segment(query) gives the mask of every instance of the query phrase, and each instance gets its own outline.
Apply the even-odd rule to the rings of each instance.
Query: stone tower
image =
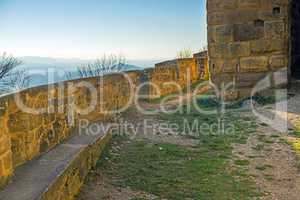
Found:
[[[292,15],[292,10],[299,14],[299,0],[207,0],[208,26],[208,40],[209,60],[211,79],[218,87],[231,83],[231,91],[227,93],[230,98],[239,98],[250,95],[252,88],[262,79],[268,74],[283,69],[288,69],[286,74],[296,76],[295,67],[299,53],[294,40],[299,32],[296,27],[293,34],[291,30],[294,24],[300,20],[297,15]],[[294,67],[290,67],[292,62]]]

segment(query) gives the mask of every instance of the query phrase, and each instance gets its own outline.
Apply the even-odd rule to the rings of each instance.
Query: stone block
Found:
[[[226,44],[211,44],[209,47],[209,56],[212,58],[224,58],[227,53],[228,55],[228,45]]]
[[[214,67],[214,69],[213,70],[212,68],[210,73],[212,74],[229,73],[235,73],[237,71],[239,64],[239,59],[213,59],[212,61],[211,59],[211,65],[213,69],[213,65]]]
[[[247,73],[238,73],[236,77],[236,87],[239,88],[250,88],[250,89],[254,87],[259,81],[265,78],[266,74],[267,73],[249,73],[245,72]]]
[[[277,21],[273,22],[273,21],[271,22],[265,22],[265,37],[269,39],[271,39],[284,38],[285,34],[285,25],[283,21]]]
[[[257,19],[257,12],[252,9],[246,9],[240,10],[238,9],[232,12],[228,13],[226,18],[228,23],[231,24],[243,24],[247,23],[252,22]]]
[[[228,49],[229,48],[227,52],[225,52],[225,56],[226,58],[230,58],[243,57],[250,56],[250,43],[248,42],[236,42],[228,45]]]
[[[5,171],[6,171],[6,173],[8,176],[11,175],[13,169],[12,162],[12,155],[11,151],[8,151],[4,154],[3,154],[1,158],[3,162],[3,166]]]
[[[15,133],[11,135],[11,144],[13,156],[13,165],[14,167],[18,166],[26,161],[26,151],[25,138],[25,134],[22,132],[18,133]]]
[[[213,36],[214,36],[213,40],[217,43],[224,43],[233,42],[233,26],[231,25],[225,25],[223,26],[216,26],[214,29]]]
[[[0,137],[0,155],[1,155],[7,152],[7,151],[11,151],[11,145],[10,140],[8,136],[4,136]]]
[[[264,37],[264,28],[262,27],[258,27],[253,23],[249,23],[247,24],[238,24],[234,26],[234,41],[247,41],[259,39]]]
[[[267,9],[271,10],[275,7],[279,7],[277,6],[283,7],[287,7],[289,3],[289,1],[287,0],[260,0],[261,2],[261,8],[263,9]]]
[[[278,14],[274,14],[272,10],[272,8],[268,10],[266,10],[258,11],[257,14],[257,18],[265,21],[266,21],[283,20],[285,20],[283,19],[287,16],[287,12],[286,9],[280,11],[282,12]]]
[[[265,72],[269,71],[269,67],[268,69],[269,63],[269,57],[265,56],[260,56],[256,57],[251,57],[241,58],[240,63],[240,72]]]
[[[209,13],[207,17],[207,22],[209,26],[216,25],[220,25],[224,24],[225,17],[224,19],[225,13],[223,12],[215,12],[213,13]]]
[[[4,117],[0,117],[0,138],[4,135],[6,134],[7,130],[6,129],[6,125],[5,121],[6,121]]]
[[[241,9],[260,9],[261,4],[261,0],[239,0],[238,5],[240,10]]]
[[[208,33],[207,36],[208,42],[209,44],[217,42],[215,40],[215,27],[213,26],[209,27],[207,29]]]
[[[226,73],[236,73],[238,71],[239,67],[239,59],[235,58],[236,59],[225,59],[223,68],[223,72]]]
[[[211,69],[210,70],[210,74],[213,75],[219,74],[223,72],[224,60],[222,59],[211,59],[210,62]]]
[[[214,12],[228,10],[233,10],[237,8],[237,1],[239,0],[209,0],[211,1],[207,1],[207,8],[208,12]]]
[[[284,52],[286,49],[285,41],[282,39],[271,40],[267,39],[261,39],[259,40],[255,40],[250,42],[251,55],[257,55],[266,53],[277,52]]]
[[[212,75],[211,78],[213,83],[220,89],[221,89],[223,83],[224,84],[232,84],[234,82],[235,78],[236,75],[231,73],[221,73],[216,76]]]
[[[273,55],[275,56],[271,56],[270,59],[270,66],[272,70],[276,70],[282,68],[289,66],[288,65],[287,57],[284,55]]]
[[[9,132],[17,132],[24,131],[28,130],[28,128],[30,120],[31,120],[29,115],[20,111],[19,112],[11,114],[9,114],[8,122],[8,126]]]

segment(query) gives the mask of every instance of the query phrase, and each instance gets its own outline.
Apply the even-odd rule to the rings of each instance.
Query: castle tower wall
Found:
[[[207,0],[208,26],[208,40],[209,62],[211,79],[220,89],[223,84],[228,86],[228,83],[232,83],[231,90],[227,93],[230,98],[239,98],[250,95],[252,88],[262,79],[268,74],[277,70],[287,68],[289,64],[289,35],[290,31],[289,20],[289,0]]]

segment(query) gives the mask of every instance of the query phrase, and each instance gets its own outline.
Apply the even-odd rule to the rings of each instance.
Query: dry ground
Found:
[[[246,172],[234,175],[236,180],[245,178],[251,182],[260,193],[249,198],[244,197],[236,199],[253,199],[276,200],[295,200],[300,199],[300,176],[297,153],[287,141],[292,138],[286,134],[279,133],[265,124],[258,121],[253,115],[250,110],[236,110],[235,114],[246,121],[250,120],[257,125],[255,131],[249,131],[248,139],[244,142],[236,142],[232,143],[232,153],[227,170],[230,172],[239,171]],[[102,171],[100,167],[95,170],[86,182],[78,198],[80,200],[115,200],[164,199],[164,198],[135,188],[119,186],[112,182],[111,176]],[[130,109],[126,114],[126,118],[132,123],[137,125],[139,134],[135,135],[134,140],[145,140],[155,144],[166,143],[174,144],[191,150],[196,149],[199,144],[199,140],[195,138],[162,133],[158,130],[141,126],[146,118],[150,125],[160,123],[167,119],[162,119],[156,115],[150,116],[141,114],[134,109]],[[114,142],[109,151],[112,154],[117,154],[123,151],[125,147],[131,140],[124,143]],[[145,108],[151,110],[157,108],[157,104],[143,103]],[[176,100],[170,101],[170,108],[176,105]],[[121,179],[121,177],[113,177],[116,179]],[[134,136],[131,131],[129,135]],[[206,199],[215,199],[209,197]],[[187,199],[195,199],[193,198],[184,198]]]

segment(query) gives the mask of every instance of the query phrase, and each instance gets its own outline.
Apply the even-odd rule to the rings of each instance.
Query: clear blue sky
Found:
[[[94,58],[105,53],[121,53],[129,59],[153,59],[172,58],[176,56],[176,52],[185,48],[189,48],[194,51],[198,51],[202,46],[206,45],[206,0],[0,0],[0,52],[6,51],[16,56],[40,56],[74,58]]]

